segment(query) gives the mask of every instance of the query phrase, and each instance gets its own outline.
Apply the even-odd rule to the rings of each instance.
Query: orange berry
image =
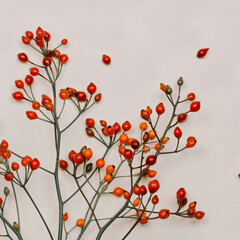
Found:
[[[159,146],[159,143],[157,143],[154,148],[156,150],[158,150]],[[161,151],[164,147],[164,145],[161,145],[161,149],[160,149]]]
[[[78,219],[76,222],[76,226],[81,227],[84,225],[84,219]]]
[[[160,210],[159,214],[159,218],[163,219],[167,219],[170,215],[170,210],[166,209],[161,209],[163,210]]]
[[[155,177],[157,173],[157,171],[151,170],[149,170],[147,176],[151,178]]]
[[[123,195],[124,191],[122,188],[118,187],[114,189],[113,194],[117,196],[117,197],[121,197]]]
[[[167,87],[166,86],[165,84],[161,83],[160,85],[160,89],[164,92],[166,92]]]
[[[142,148],[144,149],[144,153],[148,152],[149,150],[150,152],[150,147],[146,145]]]
[[[139,206],[140,202],[140,200],[141,199],[137,198],[133,201],[133,204],[135,207]]]
[[[142,122],[142,124],[141,122],[139,128],[143,131],[145,131],[147,129],[148,125],[146,122]]]
[[[96,166],[99,168],[103,168],[105,166],[105,162],[103,158],[99,159],[96,161]]]
[[[131,144],[134,139],[135,138],[128,138],[127,144],[130,145],[131,145]]]
[[[119,152],[122,156],[123,155],[126,149],[127,148],[121,145],[119,147]]]
[[[88,160],[92,157],[93,153],[91,149],[89,148],[90,149],[86,149],[83,153],[84,157]]]
[[[163,144],[167,143],[169,139],[169,137],[164,137],[163,142],[161,137],[160,140],[160,142],[161,140]]]
[[[104,178],[105,182],[110,182],[112,179],[112,175],[110,174],[106,174]]]
[[[68,213],[67,212],[63,214],[63,221],[67,221],[68,219]]]
[[[154,139],[156,136],[153,130],[149,130],[148,134],[150,139]]]
[[[121,135],[120,135],[119,139],[121,144],[123,144],[127,142],[128,140],[128,135],[127,134],[123,134]]]
[[[115,166],[113,165],[109,165],[108,167],[107,165],[106,172],[108,174],[113,174],[115,170]]]
[[[131,194],[127,191],[125,191],[124,194],[123,194],[125,199],[128,200],[131,198]]]

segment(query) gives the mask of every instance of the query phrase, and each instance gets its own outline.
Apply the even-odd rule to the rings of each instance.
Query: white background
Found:
[[[1,139],[8,139],[11,148],[22,155],[28,154],[39,158],[42,166],[54,169],[54,145],[52,128],[38,121],[29,121],[25,116],[25,111],[31,109],[27,103],[18,103],[12,100],[11,93],[15,90],[14,83],[15,79],[23,79],[29,66],[17,62],[16,53],[23,51],[37,61],[41,61],[39,57],[21,43],[21,37],[27,29],[34,31],[39,26],[51,33],[54,47],[65,37],[69,39],[69,44],[61,50],[69,55],[69,63],[64,67],[59,84],[59,88],[70,86],[84,90],[89,82],[93,81],[103,95],[103,101],[88,112],[73,126],[72,130],[64,134],[61,158],[66,159],[68,151],[72,149],[78,150],[87,143],[94,151],[93,163],[105,151],[94,141],[86,138],[84,132],[84,118],[93,117],[97,120],[105,119],[110,123],[128,121],[132,122],[133,128],[130,135],[138,134],[139,114],[141,109],[149,105],[154,108],[158,102],[167,100],[159,89],[161,81],[176,88],[176,81],[180,75],[184,78],[183,97],[190,91],[195,92],[202,105],[201,111],[190,116],[182,126],[184,140],[190,135],[196,136],[198,142],[195,148],[175,155],[165,156],[159,160],[156,166],[161,187],[159,194],[160,202],[158,208],[168,208],[174,211],[176,207],[175,191],[180,187],[186,187],[190,201],[197,200],[198,208],[206,213],[204,220],[200,221],[170,217],[167,221],[157,220],[143,226],[138,226],[128,239],[199,239],[239,240],[240,186],[237,174],[240,169],[239,135],[240,131],[239,116],[240,62],[239,58],[240,46],[240,36],[239,32],[240,18],[239,12],[240,6],[237,0],[161,1],[111,1],[107,0],[95,1],[45,1],[1,1],[0,6],[0,54],[0,76],[1,82],[0,103],[0,131]],[[39,171],[34,173],[28,187],[56,237],[57,230],[57,202],[53,179]],[[22,233],[25,240],[37,240],[48,239],[48,235],[30,202],[22,191],[18,189],[22,220]],[[134,222],[128,221],[116,221],[102,239],[120,239]],[[83,217],[84,212],[79,197],[65,207],[70,216],[67,225],[68,230],[74,225],[77,218]],[[102,203],[104,207],[99,209],[96,214],[107,217],[111,212],[110,206],[115,199],[120,207],[124,200],[108,197]],[[62,184],[64,189],[64,198],[70,195],[76,188],[72,180],[61,173]],[[12,194],[7,205],[6,213],[12,223],[16,220]],[[46,84],[40,79],[36,79],[33,90],[39,94],[47,93]],[[207,57],[203,59],[196,58],[197,49],[210,47]],[[104,53],[112,57],[112,64],[108,67],[101,62],[101,57]],[[93,223],[89,231],[83,239],[95,239],[95,227]],[[62,125],[65,125],[76,112],[72,110],[67,110]],[[118,162],[117,155],[113,153],[107,159],[108,163]],[[2,190],[7,184],[1,177],[0,186],[0,196],[3,196]],[[167,149],[175,146],[173,136]],[[77,229],[69,239],[76,239]],[[166,102],[166,108],[170,109],[170,105]],[[0,225],[0,235],[4,232]],[[165,117],[170,114],[169,109]]]

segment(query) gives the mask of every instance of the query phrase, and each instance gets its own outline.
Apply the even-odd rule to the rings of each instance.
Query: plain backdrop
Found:
[[[197,208],[205,212],[205,218],[201,221],[172,217],[165,221],[157,220],[136,228],[128,239],[165,239],[169,240],[182,239],[192,240],[213,239],[223,240],[228,239],[235,240],[239,239],[240,185],[237,175],[240,170],[240,153],[239,142],[240,126],[239,122],[240,112],[239,106],[240,98],[240,62],[239,58],[240,46],[240,3],[236,0],[164,0],[149,1],[137,0],[65,1],[61,0],[53,1],[7,1],[1,0],[0,5],[0,79],[1,83],[0,100],[0,139],[8,139],[11,149],[22,155],[28,154],[39,158],[42,166],[53,169],[55,159],[53,130],[51,126],[39,121],[28,121],[24,112],[31,109],[30,104],[15,102],[10,95],[15,91],[14,83],[15,79],[24,79],[30,65],[17,62],[17,53],[24,51],[37,62],[41,63],[41,57],[21,43],[21,36],[28,30],[35,31],[38,25],[52,34],[51,47],[57,46],[62,38],[68,38],[69,44],[60,50],[69,55],[69,61],[64,68],[59,81],[59,89],[71,86],[79,90],[85,90],[89,82],[93,81],[103,95],[103,101],[90,110],[75,123],[69,132],[64,133],[61,151],[61,159],[67,159],[68,152],[72,149],[78,150],[86,144],[94,150],[93,163],[105,152],[101,145],[86,137],[84,131],[84,120],[88,117],[94,117],[96,121],[104,119],[111,124],[117,121],[122,122],[129,120],[133,127],[129,135],[139,136],[140,110],[148,105],[154,107],[160,102],[165,102],[167,110],[165,118],[169,116],[171,107],[159,88],[161,82],[171,85],[176,91],[176,81],[181,75],[185,81],[182,94],[183,98],[193,90],[201,104],[201,111],[188,117],[187,121],[181,125],[183,132],[183,146],[187,136],[194,135],[198,141],[196,147],[178,154],[161,157],[156,166],[161,187],[159,194],[160,202],[158,208],[168,208],[174,211],[177,207],[175,195],[178,187],[185,187],[188,192],[189,201],[198,201]],[[34,173],[27,187],[43,213],[55,236],[57,232],[57,218],[58,214],[56,193],[52,177],[39,170]],[[41,221],[26,195],[22,190],[18,189],[22,220],[22,233],[25,240],[45,240],[49,239]],[[75,224],[76,219],[84,216],[84,208],[80,196],[71,201],[63,209],[69,213],[68,230]],[[134,222],[128,221],[116,221],[102,239],[121,239]],[[124,201],[108,196],[100,204],[96,214],[102,217],[109,217]],[[77,189],[73,181],[61,172],[61,184],[64,190],[64,199]],[[50,93],[45,82],[37,77],[32,87],[38,98],[44,93]],[[14,200],[12,193],[7,203],[6,215],[11,223],[16,220]],[[61,123],[64,127],[77,112],[68,104]],[[89,240],[96,239],[96,225],[92,224],[84,239]],[[208,55],[203,59],[197,59],[196,54],[199,49],[209,47]],[[112,151],[106,160],[109,164],[119,161],[117,153]],[[102,63],[101,58],[103,54],[108,54],[112,59],[111,65],[107,66]],[[11,186],[2,177],[0,183],[0,197],[5,186]],[[173,149],[176,144],[171,132],[170,141],[166,149]],[[76,229],[69,239],[75,240],[80,229]],[[159,132],[165,126],[167,119],[160,122]],[[4,233],[3,225],[0,225],[0,234]],[[188,104],[184,104],[182,109],[188,109]],[[14,156],[11,161],[20,161]],[[122,186],[127,186],[125,181]]]

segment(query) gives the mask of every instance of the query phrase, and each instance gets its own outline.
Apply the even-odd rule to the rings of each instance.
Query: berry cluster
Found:
[[[128,120],[121,124],[117,122],[110,124],[103,120],[98,123],[92,117],[85,120],[86,127],[85,131],[87,136],[100,142],[105,150],[104,154],[94,157],[92,148],[85,146],[81,147],[80,151],[71,150],[67,153],[60,153],[62,133],[69,129],[79,116],[101,100],[101,94],[97,92],[97,88],[94,83],[90,83],[85,91],[79,91],[71,87],[57,90],[58,81],[63,66],[68,60],[68,55],[59,53],[59,47],[68,43],[67,39],[63,39],[57,47],[49,48],[51,35],[39,27],[36,31],[36,37],[30,30],[22,38],[23,43],[29,46],[41,54],[41,64],[31,62],[25,53],[18,54],[18,59],[23,63],[35,65],[28,70],[30,74],[26,75],[25,80],[15,80],[15,86],[20,90],[13,93],[13,98],[18,101],[26,101],[31,104],[32,109],[26,112],[27,118],[31,120],[40,120],[49,124],[53,127],[56,155],[56,159],[52,159],[55,164],[55,169],[47,169],[43,167],[44,163],[38,160],[27,155],[23,157],[9,149],[8,141],[2,140],[0,147],[0,162],[3,166],[0,171],[1,175],[11,184],[17,209],[17,220],[12,225],[3,214],[6,199],[0,198],[0,216],[5,228],[7,237],[12,238],[10,234],[14,234],[18,239],[22,240],[18,202],[15,186],[21,188],[27,195],[36,209],[51,239],[67,239],[73,231],[77,231],[78,239],[82,239],[90,224],[95,224],[98,229],[96,240],[101,239],[106,229],[117,219],[129,219],[134,223],[122,239],[126,239],[138,224],[145,224],[152,220],[159,219],[166,219],[171,215],[188,218],[201,219],[205,216],[203,212],[195,210],[196,202],[191,202],[186,210],[181,210],[187,203],[186,192],[184,188],[180,188],[177,192],[178,209],[174,212],[167,209],[156,209],[159,203],[159,198],[157,194],[161,186],[157,178],[157,170],[156,166],[160,156],[167,154],[177,153],[196,146],[196,138],[190,135],[181,148],[179,143],[184,136],[179,126],[189,118],[189,114],[200,110],[200,102],[195,101],[195,93],[189,93],[182,101],[180,98],[183,79],[179,78],[177,82],[178,88],[176,99],[174,99],[172,87],[161,83],[160,88],[164,93],[172,106],[172,111],[167,126],[162,133],[158,127],[159,121],[166,115],[164,102],[158,103],[155,108],[155,118],[154,111],[149,106],[140,111],[140,116],[144,121],[139,124],[139,137],[131,136],[132,125]],[[51,230],[29,191],[27,184],[33,173],[37,168],[52,177],[55,183],[59,212],[55,219],[58,224],[58,234],[56,238],[52,235]],[[113,195],[123,201],[118,211],[112,216],[102,218],[95,212],[100,205],[98,200]],[[67,203],[71,201],[77,194],[81,195],[87,206],[86,213],[73,224],[69,223],[69,213]],[[59,170],[71,177],[78,189],[64,200],[61,194],[64,190],[59,179]],[[77,116],[66,126],[62,127],[59,121],[65,111],[66,101],[72,103],[77,109]],[[37,99],[33,90],[34,83],[36,78],[43,79],[52,91],[52,97],[41,92],[41,99]],[[111,149],[115,149],[121,160],[112,163],[107,160],[107,156]],[[190,102],[188,110],[182,113],[177,113],[178,104],[183,104]],[[176,146],[173,150],[166,145],[170,140],[172,133],[175,138]],[[110,58],[104,54],[103,58],[104,64],[110,64]],[[11,162],[11,155],[15,156],[20,161]],[[128,173],[122,174],[123,165],[128,169]],[[128,179],[128,184],[122,184],[120,179]],[[6,197],[10,193],[9,189],[5,188],[4,193]],[[61,101],[61,106],[58,110],[57,101]],[[68,229],[68,224],[72,224],[72,228]],[[97,180],[92,176],[97,176]]]

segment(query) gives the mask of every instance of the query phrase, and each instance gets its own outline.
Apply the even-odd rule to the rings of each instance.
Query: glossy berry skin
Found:
[[[8,181],[12,181],[13,179],[13,175],[9,173],[5,173],[4,176],[5,180]]]
[[[163,114],[165,111],[165,109],[163,103],[159,103],[156,107],[156,111],[159,116]]]
[[[147,188],[143,185],[141,186],[140,187],[140,192],[141,190],[140,195],[142,195],[143,196],[147,194]]]
[[[77,96],[78,101],[83,102],[85,102],[87,99],[86,93],[84,92],[79,91],[79,92],[76,93],[76,98]]]
[[[77,153],[73,150],[71,150],[68,155],[69,160],[73,162],[74,162],[74,158],[76,154]]]
[[[196,213],[195,211],[194,217],[198,220],[200,220],[204,217],[205,213],[201,211],[197,211]]]
[[[101,120],[100,123],[102,127],[107,127],[107,122],[103,120]]]
[[[107,165],[106,172],[108,174],[113,174],[115,171],[115,166],[113,165],[109,165],[108,167]]]
[[[66,45],[68,42],[68,40],[66,39],[62,39],[61,43],[64,45]]]
[[[91,148],[87,149],[83,152],[83,156],[88,160],[92,157],[93,153],[91,149],[89,149]]]
[[[34,78],[30,75],[26,75],[25,79],[25,83],[29,86],[31,86],[33,84]]]
[[[152,199],[152,204],[154,204],[155,205],[159,203],[159,199],[157,195],[154,195]]]
[[[123,155],[125,159],[128,159],[126,160],[131,161],[133,157],[133,153],[132,150],[128,149],[126,149]]]
[[[42,28],[40,27],[38,27],[36,31],[36,34],[38,38],[42,39],[44,36],[44,32]]]
[[[192,201],[189,205],[189,209],[195,209],[197,204],[197,202],[195,200],[193,203]]]
[[[0,198],[0,207],[3,203],[3,200],[4,199]]]
[[[133,141],[131,143],[131,147],[135,150],[137,150],[140,146],[140,144],[138,140],[137,139],[133,139]]]
[[[119,123],[115,122],[117,123],[113,124],[113,128],[115,129],[115,134],[116,134],[121,131],[121,127]]]
[[[88,118],[88,120],[87,118],[85,122],[87,127],[92,128],[95,126],[95,123],[94,119],[90,118]]]
[[[54,52],[54,56],[57,58],[59,58],[61,54],[59,50],[56,49],[52,52]]]
[[[44,46],[42,39],[41,39],[38,37],[36,37],[35,40],[36,45],[40,47],[41,48],[45,47]]]
[[[150,117],[150,113],[146,110],[142,110],[141,113],[141,118],[145,119],[143,120],[149,121]]]
[[[66,54],[62,54],[61,56],[60,54],[60,62],[63,64],[67,63],[68,59],[68,56]]]
[[[35,67],[33,67],[29,69],[29,71],[32,76],[35,76],[39,75],[39,69]]]
[[[115,133],[115,128],[111,126],[108,126],[106,129],[108,136],[110,136],[110,137],[114,135]]]
[[[181,201],[185,198],[187,193],[185,189],[184,188],[180,188],[177,192],[176,195],[177,199]]]
[[[159,218],[162,219],[167,219],[170,215],[170,210],[168,209],[163,209],[159,211]]]
[[[194,93],[190,93],[187,95],[187,99],[190,101],[194,101],[195,99],[195,94]]]
[[[4,139],[1,143],[1,148],[6,149],[7,149],[9,145],[7,141],[5,140]]]
[[[32,160],[33,159],[29,156],[26,156],[22,158],[21,162],[22,166],[26,167]]]
[[[148,124],[146,122],[142,122],[142,124],[141,122],[139,126],[140,130],[144,131],[148,128]]]
[[[80,153],[76,153],[74,157],[74,161],[76,165],[79,165],[83,163],[85,159],[84,158],[82,154]]]
[[[197,54],[198,59],[199,58],[201,58],[205,57],[209,49],[210,48],[203,48],[205,49],[200,49]]]
[[[146,164],[149,166],[154,165],[156,163],[157,159],[155,155],[149,155],[146,160]]]
[[[15,100],[19,101],[24,99],[23,93],[18,91],[16,93],[15,91],[12,95]]]
[[[153,194],[159,190],[160,186],[159,182],[157,180],[154,180],[150,181],[148,185],[148,189],[151,194]]]
[[[180,201],[178,198],[177,201],[178,205],[182,204],[181,205],[182,207],[186,205],[188,201],[189,200],[185,197],[184,199]]]
[[[103,63],[107,65],[109,65],[111,62],[111,58],[107,55],[103,55],[102,58]]]
[[[104,178],[105,182],[111,182],[112,178],[112,175],[110,174],[106,174]]]
[[[2,150],[2,157],[5,159],[9,159],[11,157],[11,153],[7,148],[6,150]]]
[[[157,174],[158,173],[154,170],[149,170],[147,174],[148,177],[152,178],[156,176]]]
[[[29,163],[31,164],[29,164],[32,171],[33,171],[39,168],[40,164],[39,160],[36,158],[35,158]]]
[[[30,31],[26,31],[25,33],[26,37],[30,39],[31,40],[34,36],[34,34]]]
[[[138,186],[134,186],[133,189],[133,193],[136,195],[140,195],[141,193],[141,188]]]
[[[194,210],[196,209],[189,209],[187,213],[189,216],[193,217],[196,211]]]
[[[97,103],[101,101],[102,95],[103,94],[99,93],[97,95],[96,94],[94,98],[95,102],[97,102]]]
[[[64,160],[60,160],[59,162],[59,166],[62,170],[66,170],[68,166],[68,163]]]
[[[183,123],[182,122],[186,121],[187,118],[187,114],[186,113],[182,113],[178,115],[177,120],[179,123]]]
[[[64,213],[63,216],[63,221],[67,221],[68,219],[68,213]]]
[[[33,111],[27,111],[26,114],[29,119],[32,120],[38,119],[38,115]]]
[[[28,37],[24,36],[22,36],[22,42],[27,45],[31,44],[30,43],[30,39]]]
[[[81,227],[84,225],[84,219],[78,219],[76,222],[76,226]]]
[[[138,205],[139,207],[140,201],[140,200],[141,199],[137,198],[133,201],[133,206],[137,207]]]
[[[90,83],[87,88],[87,91],[92,95],[96,92],[97,88],[95,84],[91,83]]]
[[[20,89],[23,89],[24,87],[24,82],[21,80],[16,80],[15,82],[15,86]]]
[[[69,93],[66,89],[62,89],[59,94],[59,97],[63,100],[65,100],[69,98]]]
[[[50,57],[45,57],[42,62],[42,63],[45,67],[49,67],[52,63],[52,61]]]
[[[190,106],[190,111],[192,112],[196,112],[200,110],[200,102],[192,102]]]
[[[123,144],[127,142],[128,140],[128,135],[127,134],[123,134],[121,135],[120,135],[119,139],[121,144]]]
[[[121,197],[123,195],[124,191],[122,188],[118,187],[114,189],[113,194],[118,197]]]
[[[11,166],[11,167],[13,171],[17,171],[19,168],[19,164],[15,162],[13,162]]]
[[[187,146],[187,148],[191,148],[195,146],[197,142],[195,138],[196,137],[189,137],[187,140],[186,148]]]
[[[51,37],[50,32],[49,34],[46,30],[44,34],[44,39],[46,42],[50,41]]]
[[[99,168],[103,168],[105,166],[105,162],[103,158],[99,159],[96,161],[96,166]]]
[[[178,127],[176,128],[175,128],[174,132],[174,136],[178,139],[180,139],[182,136],[182,132],[180,128]]]
[[[45,102],[44,106],[46,110],[47,110],[52,112],[54,109],[54,105],[50,102]]]
[[[129,121],[125,121],[122,125],[122,129],[125,131],[127,131],[131,129],[131,125]]]
[[[127,191],[125,191],[123,195],[126,200],[129,200],[131,198],[131,194]]]
[[[18,56],[18,60],[23,63],[26,63],[28,60],[28,58],[26,54],[24,53],[20,53],[16,56]]]

